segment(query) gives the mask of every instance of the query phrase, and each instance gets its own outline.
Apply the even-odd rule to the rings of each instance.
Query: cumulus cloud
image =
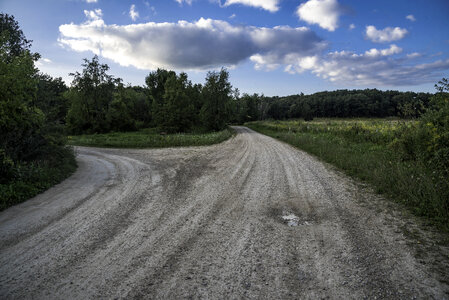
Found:
[[[352,30],[356,28],[357,27],[353,24],[350,24],[349,27],[350,30]]]
[[[372,49],[361,54],[359,54],[349,51],[338,51],[329,53],[321,57],[317,56],[303,57],[297,59],[285,67],[285,71],[292,73],[301,73],[305,71],[309,71],[317,76],[332,82],[349,83],[357,85],[382,86],[396,86],[415,85],[434,81],[441,77],[441,72],[445,70],[449,69],[449,60],[441,60],[429,63],[412,65],[411,61],[416,55],[394,58],[393,55],[400,53],[403,50],[392,44],[389,49]]]
[[[405,36],[408,32],[407,30],[399,27],[391,28],[393,27],[387,27],[381,30],[376,29],[376,27],[371,25],[370,26],[366,26],[366,37],[370,40],[377,43],[382,43],[394,41],[399,40],[405,37]]]
[[[312,31],[304,27],[293,28],[288,26],[279,26],[271,28],[248,26],[234,26],[225,21],[206,19],[202,18],[195,22],[180,21],[176,23],[148,23],[125,25],[107,25],[101,18],[102,14],[101,10],[84,12],[89,19],[83,24],[65,24],[60,26],[60,44],[76,51],[89,51],[114,61],[124,66],[134,66],[141,69],[153,69],[160,67],[178,69],[206,69],[224,66],[233,66],[249,58],[255,62],[258,55],[265,60],[283,61],[289,56],[308,56],[322,51],[328,45]],[[262,66],[266,61],[261,61]]]
[[[271,12],[275,12],[279,10],[279,4],[280,0],[226,0],[226,1],[223,6],[228,6],[234,4],[240,4],[248,6],[250,6],[263,9]]]
[[[417,21],[415,20],[417,19],[413,16],[415,15],[409,14],[411,15],[407,15],[406,18],[407,19],[413,22]]]
[[[310,0],[298,6],[298,7],[296,12],[299,18],[304,21],[310,24],[317,24],[321,27],[329,31],[335,31],[336,28],[338,28],[338,20],[343,10],[339,3],[335,0]]]
[[[133,3],[130,8],[129,13],[130,18],[134,21],[136,21],[139,16],[139,12],[136,9],[135,5]]]
[[[378,50],[378,49],[373,48],[365,52],[365,55],[369,57],[390,56],[388,55],[398,54],[402,52],[402,48],[399,47],[393,44],[393,45],[390,46],[390,48]]]
[[[148,23],[125,25],[106,25],[102,18],[102,11],[98,10],[84,12],[88,20],[81,24],[64,24],[59,27],[60,33],[59,43],[63,46],[76,51],[89,51],[114,61],[123,66],[133,66],[140,69],[152,70],[160,67],[179,70],[202,70],[224,66],[232,67],[246,60],[253,61],[255,69],[270,71],[281,67],[287,72],[294,74],[309,72],[321,78],[334,82],[349,83],[358,85],[389,86],[412,85],[433,82],[442,77],[442,72],[449,69],[449,60],[440,60],[429,62],[433,57],[426,57],[419,53],[400,54],[404,50],[393,44],[383,49],[372,48],[364,52],[340,51],[325,53],[327,42],[318,37],[313,31],[304,27],[293,28],[288,26],[277,26],[272,28],[249,26],[236,26],[224,21],[201,18],[196,22],[179,21],[175,23]],[[418,58],[426,63],[417,63]],[[44,59],[41,63],[48,63]]]

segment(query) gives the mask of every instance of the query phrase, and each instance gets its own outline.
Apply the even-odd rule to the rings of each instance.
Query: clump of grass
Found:
[[[322,120],[318,122],[284,121],[264,121],[247,123],[247,126],[257,131],[288,143],[316,156],[321,159],[338,167],[348,174],[372,185],[377,192],[386,195],[390,198],[407,206],[414,214],[425,217],[428,221],[447,231],[449,230],[449,209],[447,205],[447,193],[439,188],[439,181],[435,179],[433,171],[421,161],[406,161],[389,146],[400,134],[402,125],[406,127],[411,124],[395,122],[376,120],[372,121]]]
[[[216,132],[204,133],[190,133],[168,134],[160,134],[155,128],[150,128],[134,132],[117,132],[101,134],[97,134],[73,136],[68,136],[68,141],[69,145],[99,147],[124,148],[159,148],[168,147],[191,146],[201,146],[214,144],[222,142],[233,136],[234,132],[231,128]]]

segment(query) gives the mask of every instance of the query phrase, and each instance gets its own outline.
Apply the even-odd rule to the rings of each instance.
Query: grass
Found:
[[[134,132],[117,132],[102,134],[98,134],[71,136],[68,137],[68,141],[69,145],[83,146],[121,148],[160,148],[169,147],[192,146],[201,146],[214,144],[222,142],[231,137],[235,132],[230,128],[221,131],[208,133],[185,133],[161,135],[155,128],[150,128]]]
[[[424,217],[428,221],[447,231],[449,230],[449,213],[446,203],[445,194],[438,190],[437,186],[438,182],[433,178],[432,171],[418,161],[404,161],[397,155],[392,147],[401,130],[401,126],[409,126],[409,123],[396,120],[350,120],[320,119],[314,122],[292,121],[263,121],[247,123],[247,126],[259,132],[281,140],[316,156],[322,160],[332,164],[342,170],[347,174],[370,184],[377,192],[405,205],[415,214]]]
[[[0,211],[33,197],[65,179],[75,171],[77,166],[73,150],[68,148],[64,148],[53,154],[50,160],[42,160],[26,164],[16,165],[13,179],[5,183],[0,184]]]

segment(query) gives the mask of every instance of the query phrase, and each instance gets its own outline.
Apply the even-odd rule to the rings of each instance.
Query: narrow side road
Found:
[[[76,147],[79,170],[67,180],[35,198],[0,213],[0,299],[65,299],[130,298],[165,299],[194,298],[223,299],[312,299],[321,298],[350,299],[373,298],[449,298],[449,286],[437,280],[438,276],[427,266],[417,261],[400,227],[404,222],[365,203],[377,203],[378,197],[359,188],[354,182],[303,152],[244,127],[236,127],[237,135],[222,144],[206,147],[142,150],[107,149]]]

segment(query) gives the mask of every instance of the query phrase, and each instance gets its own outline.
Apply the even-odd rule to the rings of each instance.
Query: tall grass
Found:
[[[392,146],[405,128],[412,125],[412,123],[396,121],[380,120],[369,121],[343,120],[332,120],[326,119],[315,122],[289,121],[259,122],[246,123],[248,127],[265,134],[281,140],[312,154],[323,160],[336,166],[348,174],[372,185],[376,192],[386,195],[390,198],[405,205],[416,215],[423,216],[430,222],[444,229],[449,231],[449,209],[447,205],[447,193],[439,187],[440,183],[435,177],[433,170],[429,169],[427,165],[421,161],[404,161]]]
[[[68,142],[70,145],[100,147],[123,148],[159,148],[168,147],[191,146],[201,146],[214,144],[222,142],[231,137],[235,132],[230,128],[218,132],[202,133],[161,134],[155,129],[150,128],[134,132],[115,132],[111,133],[73,136],[68,136]]]

